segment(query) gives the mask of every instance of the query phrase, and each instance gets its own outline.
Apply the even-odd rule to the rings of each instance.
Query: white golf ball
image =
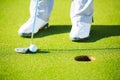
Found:
[[[29,48],[30,51],[32,52],[36,52],[37,51],[37,47],[38,46],[31,44]]]

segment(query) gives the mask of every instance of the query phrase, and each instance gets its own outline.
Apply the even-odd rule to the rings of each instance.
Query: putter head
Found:
[[[29,49],[30,48],[15,48],[15,52],[22,53],[26,53],[30,52]]]

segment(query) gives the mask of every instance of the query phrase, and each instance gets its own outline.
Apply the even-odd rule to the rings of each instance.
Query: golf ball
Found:
[[[37,46],[33,44],[31,44],[29,48],[30,51],[32,52],[36,52],[37,50]]]

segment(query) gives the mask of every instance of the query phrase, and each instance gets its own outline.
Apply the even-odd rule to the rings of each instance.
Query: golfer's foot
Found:
[[[70,39],[73,41],[82,41],[88,38],[89,37],[91,24],[85,23],[80,23],[78,27],[78,25],[76,26],[72,26],[72,28],[70,34]]]
[[[29,19],[26,23],[22,25],[18,32],[19,35],[21,36],[30,37],[33,29],[34,18],[29,18]],[[48,26],[48,22],[45,21],[38,18],[36,18],[36,24],[35,22],[34,32],[32,33],[36,34],[40,29],[47,28]]]

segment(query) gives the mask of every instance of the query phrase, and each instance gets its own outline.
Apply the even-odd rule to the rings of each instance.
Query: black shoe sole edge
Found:
[[[73,38],[69,38],[74,42],[83,42],[89,39],[89,37],[83,38],[75,37]]]

